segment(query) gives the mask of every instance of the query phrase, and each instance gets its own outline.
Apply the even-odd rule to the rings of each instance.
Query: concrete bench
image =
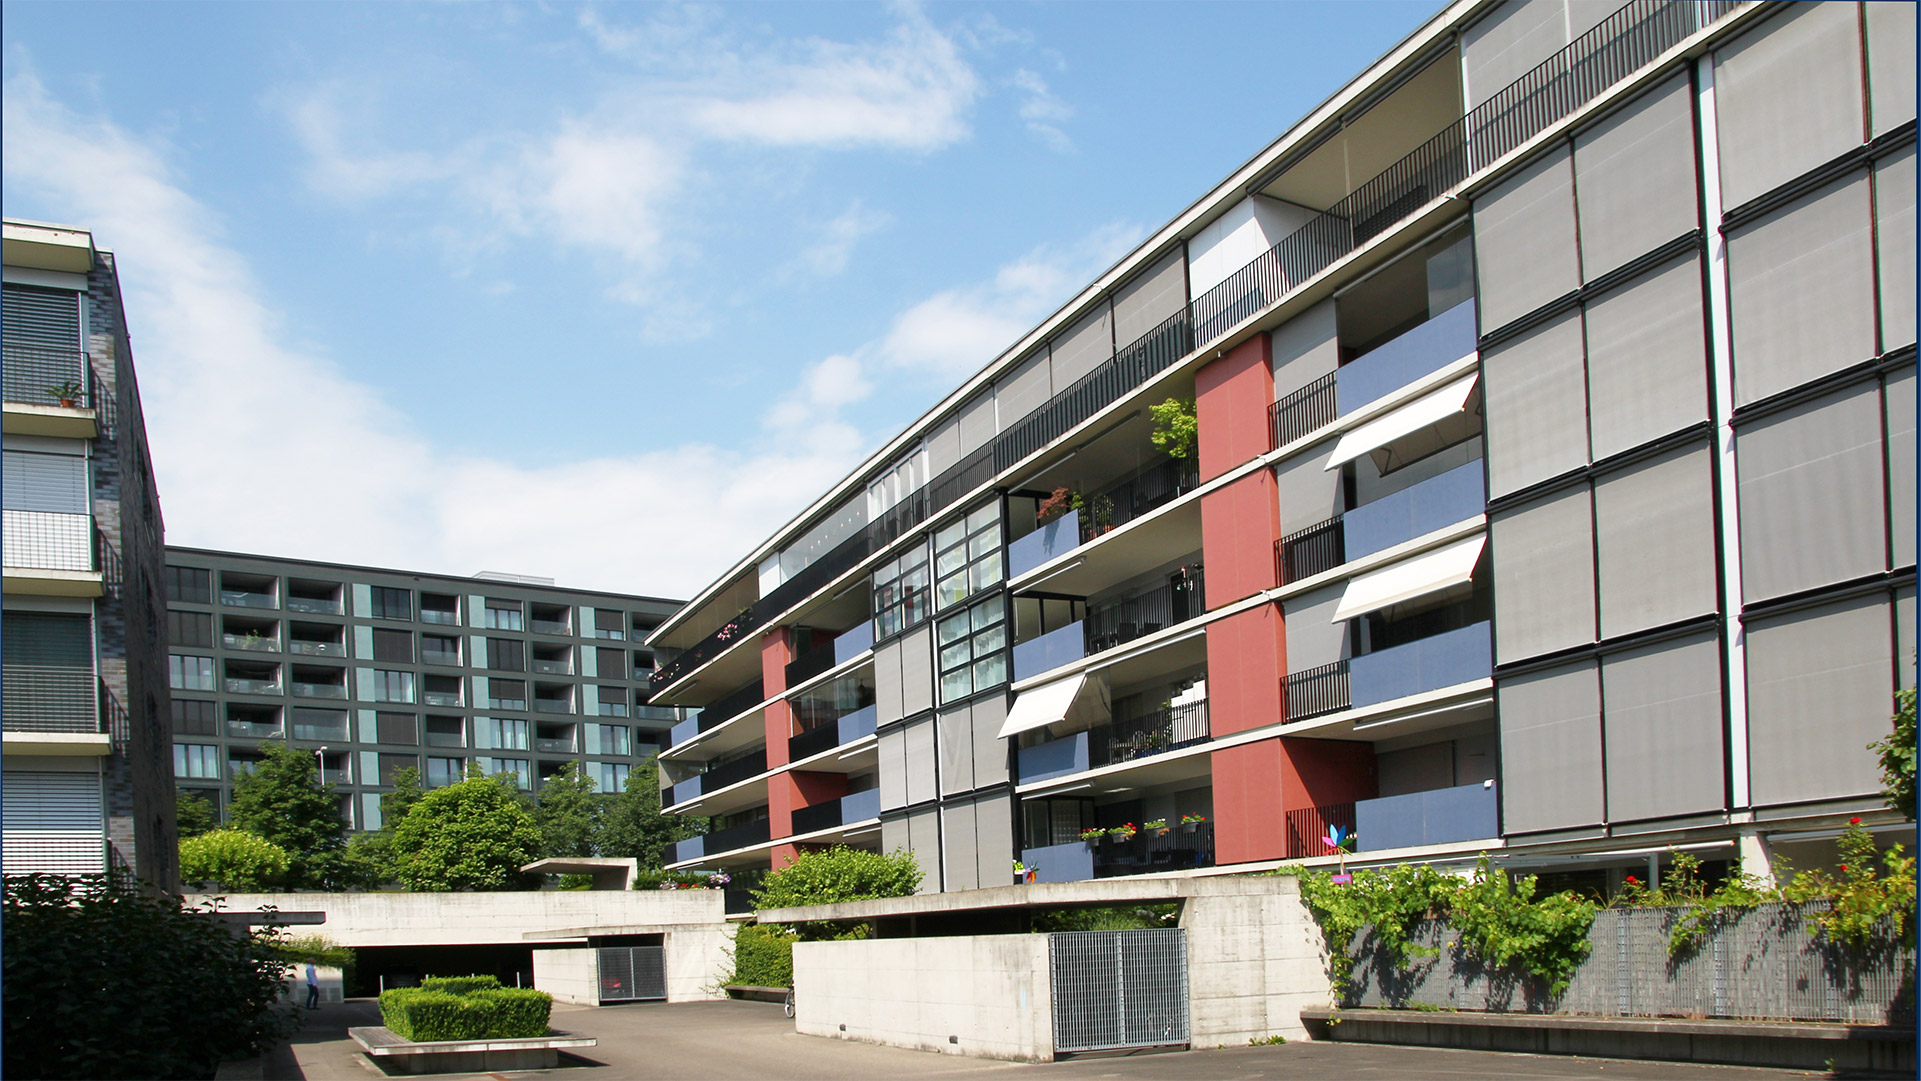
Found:
[[[384,1026],[350,1027],[349,1034],[368,1056],[394,1072],[413,1074],[486,1072],[509,1070],[551,1069],[558,1066],[560,1049],[597,1046],[597,1039],[558,1033],[536,1038],[437,1041],[417,1042],[404,1040]]]
[[[777,987],[746,985],[724,985],[723,990],[732,998],[745,1000],[784,1003],[789,993],[789,989],[785,987]]]

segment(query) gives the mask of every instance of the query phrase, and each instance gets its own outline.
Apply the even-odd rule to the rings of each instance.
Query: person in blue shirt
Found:
[[[319,984],[316,966],[311,961],[306,965],[305,974],[307,989],[307,996],[306,1009],[311,1010],[317,1010],[319,998]]]

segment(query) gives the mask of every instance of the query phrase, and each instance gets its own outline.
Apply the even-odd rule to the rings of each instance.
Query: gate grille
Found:
[[[1050,957],[1055,1052],[1073,1052],[1189,1043],[1189,1013],[1185,930],[1161,929],[1053,933],[1050,937]]]
[[[664,1000],[666,996],[664,965],[664,947],[656,945],[600,947],[598,951],[598,971],[601,1002]]]

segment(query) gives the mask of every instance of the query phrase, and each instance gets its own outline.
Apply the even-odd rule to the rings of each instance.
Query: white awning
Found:
[[[1469,582],[1485,544],[1485,533],[1477,535],[1350,579],[1332,622],[1341,622],[1387,607]]]
[[[1460,434],[1447,429],[1456,426],[1466,411],[1479,376],[1469,375],[1407,403],[1350,431],[1338,441],[1324,469],[1336,469],[1348,462],[1429,429],[1437,429],[1431,438],[1419,442],[1434,445],[1403,456],[1410,460],[1445,445]],[[1387,472],[1387,463],[1383,463],[1383,472]]]
[[[1108,719],[1107,685],[1103,677],[1082,672],[1019,692],[998,733],[998,738],[1007,738],[1023,732],[1071,719],[1098,723]]]

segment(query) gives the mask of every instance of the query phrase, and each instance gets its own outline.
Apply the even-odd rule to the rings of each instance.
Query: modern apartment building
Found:
[[[656,753],[680,711],[647,704],[647,677],[654,667],[653,652],[641,642],[680,602],[555,587],[551,579],[494,573],[457,577],[169,546],[164,571],[174,784],[225,811],[235,778],[261,760],[263,740],[282,740],[317,756],[325,781],[335,785],[353,829],[380,828],[380,799],[402,769],[415,768],[428,788],[457,782],[470,764],[511,776],[525,790],[577,762],[599,792],[621,792],[634,764]]]
[[[1858,815],[1888,825],[1869,742],[1888,732],[1893,692],[1915,678],[1915,22],[1910,4],[1545,0],[1462,0],[1447,7],[1000,355],[653,631],[651,644],[678,652],[652,675],[653,702],[698,709],[663,754],[664,804],[715,824],[676,853],[683,867],[766,868],[820,843],[913,850],[933,891],[1008,884],[1015,859],[1052,881],[1326,857],[1336,829],[1361,862],[1464,861],[1485,850],[1507,865],[1615,877],[1672,847],[1760,870]],[[1194,399],[1198,452],[1173,458],[1150,440],[1152,405]]]
[[[162,637],[160,587],[163,529],[114,255],[97,247],[87,229],[7,219],[4,224],[0,335],[4,340],[3,524],[4,612],[0,614],[0,714],[4,714],[4,837],[4,872],[93,873],[124,867],[168,889],[177,879]]]

